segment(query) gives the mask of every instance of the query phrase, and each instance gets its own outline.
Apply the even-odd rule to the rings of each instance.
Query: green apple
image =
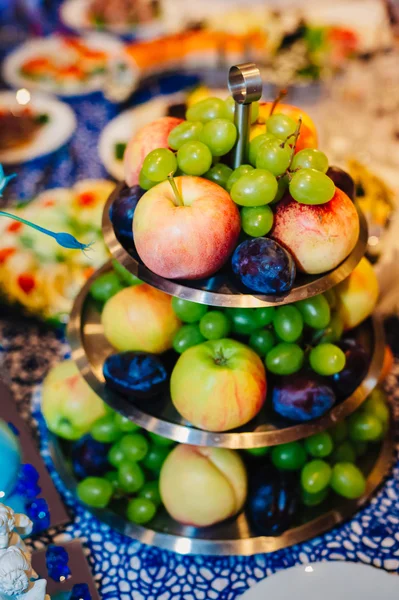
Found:
[[[104,403],[82,378],[75,363],[70,359],[55,366],[48,374],[43,384],[42,405],[42,411],[49,430],[60,437],[70,440],[76,440],[89,432],[95,421],[106,414],[106,409]]]
[[[260,357],[250,347],[231,339],[219,339],[205,342],[187,349],[179,358],[172,373],[170,387],[173,404],[181,415],[196,427],[210,431],[226,431],[243,425],[252,419],[260,410],[265,400],[267,387],[265,369]]]

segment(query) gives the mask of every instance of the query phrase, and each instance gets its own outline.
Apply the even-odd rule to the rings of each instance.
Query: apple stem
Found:
[[[275,109],[282,99],[287,95],[287,90],[285,89],[281,89],[283,90],[280,90],[272,105],[270,110],[269,117],[273,114]]]
[[[297,127],[294,133],[287,137],[288,138],[284,141],[287,142],[289,138],[293,137],[294,138],[294,142],[291,151],[290,161],[288,166],[287,171],[289,171],[295,154],[295,149],[298,138],[300,133],[300,129],[302,124],[302,117],[299,117]]]
[[[182,197],[178,189],[175,181],[173,177],[173,173],[168,174],[168,180],[172,188],[175,198],[177,207],[178,206],[184,206],[183,198]]]

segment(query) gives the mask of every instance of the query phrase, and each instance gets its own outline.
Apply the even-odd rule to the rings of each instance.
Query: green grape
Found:
[[[90,431],[91,436],[98,442],[107,443],[112,443],[117,441],[122,435],[118,427],[115,422],[114,414],[107,414],[102,417],[94,422]]]
[[[157,508],[162,504],[162,501],[159,489],[159,485],[158,481],[152,481],[150,482],[146,482],[139,492],[138,495],[139,498],[144,498],[154,503]]]
[[[270,350],[267,354],[265,363],[268,371],[277,375],[290,375],[300,370],[303,365],[304,359],[304,352],[297,344],[289,343],[279,343]]]
[[[113,488],[113,494],[118,493],[120,492],[118,476],[118,472],[116,471],[110,471],[106,473],[105,472],[104,478],[111,483],[111,484]]]
[[[291,166],[291,170],[295,171],[298,169],[307,168],[314,169],[325,174],[328,169],[328,159],[326,155],[322,152],[316,149],[306,148],[296,153],[293,159]]]
[[[227,308],[226,311],[232,323],[232,333],[239,335],[250,335],[259,328],[256,318],[256,314],[254,309]]]
[[[329,432],[334,442],[337,444],[346,440],[349,434],[349,429],[347,421],[340,421],[342,422],[338,423],[330,429],[329,428]]]
[[[143,462],[144,467],[155,474],[159,473],[165,460],[170,452],[170,448],[165,446],[155,445],[151,446],[149,451]]]
[[[368,443],[367,442],[357,441],[352,441],[352,444],[356,454],[356,457],[360,457],[365,455],[367,451],[368,447]]]
[[[383,426],[387,426],[389,422],[390,415],[388,407],[386,402],[386,398],[384,392],[377,388],[373,390],[368,398],[362,406],[362,410],[367,414],[373,415],[381,422]]]
[[[366,487],[366,481],[361,471],[353,464],[349,462],[344,462],[335,464],[332,471],[331,486],[336,493],[348,499],[356,499],[360,497],[365,493]]]
[[[295,441],[290,443],[282,444],[273,447],[271,451],[271,460],[275,467],[281,470],[298,470],[302,468],[306,461],[306,452],[303,446],[300,442]]]
[[[335,186],[332,180],[325,174],[315,170],[316,169],[301,169],[293,175],[289,185],[290,194],[295,200],[302,204],[315,205],[323,204],[331,200],[335,193]]]
[[[306,451],[312,456],[316,458],[324,458],[330,455],[334,447],[332,438],[330,434],[326,432],[322,432],[313,435],[305,439],[304,442]]]
[[[341,315],[337,312],[333,312],[329,323],[322,334],[320,339],[320,343],[331,343],[338,342],[341,338],[343,332],[344,326],[343,321]]]
[[[303,504],[308,507],[312,507],[320,505],[324,501],[328,495],[329,491],[328,487],[327,487],[317,493],[309,493],[302,489],[301,492],[301,499]]]
[[[152,151],[145,157],[142,168],[143,174],[145,177],[151,181],[157,182],[161,182],[168,178],[168,174],[174,174],[177,168],[176,158],[173,152],[166,148],[159,148]]]
[[[270,447],[260,447],[258,448],[251,448],[245,449],[246,452],[251,455],[257,457],[261,457],[265,456],[269,453],[270,449]]]
[[[205,144],[209,149],[214,157],[218,157],[227,154],[233,147],[237,138],[237,131],[235,125],[226,119],[214,119],[214,120],[207,122],[203,127],[199,135],[199,140]]]
[[[332,461],[334,464],[337,463],[347,462],[354,463],[356,460],[356,453],[352,444],[348,441],[343,441],[340,445],[336,447],[332,455]]]
[[[90,293],[92,297],[96,300],[100,302],[106,302],[113,296],[123,289],[124,289],[116,273],[110,272],[102,275],[97,278],[92,284],[90,288]]]
[[[266,120],[266,127],[267,131],[273,135],[281,140],[285,140],[289,136],[293,135],[295,133],[297,126],[297,122],[290,117],[282,114],[278,114],[274,113]]]
[[[198,324],[188,324],[184,325],[178,330],[173,339],[173,348],[177,353],[181,354],[189,348],[193,346],[197,345],[205,341],[205,339],[201,333]]]
[[[230,176],[227,182],[226,188],[230,193],[230,191],[233,186],[240,178],[248,173],[253,170],[253,166],[244,164],[234,170]]]
[[[255,309],[255,319],[259,327],[264,327],[272,323],[274,318],[276,309],[273,307],[263,307]]]
[[[116,442],[110,449],[107,456],[109,463],[116,468],[120,468],[118,467],[125,461],[125,457],[124,453],[121,448],[120,443],[121,442]]]
[[[176,443],[172,440],[151,432],[148,432],[148,436],[154,444],[158,446],[169,447],[175,444]]]
[[[255,137],[250,141],[248,151],[248,159],[251,165],[256,166],[256,159],[260,148],[265,142],[272,141],[276,141],[276,137],[268,133],[264,133]]]
[[[193,105],[187,110],[186,117],[187,121],[200,121],[203,123],[220,118],[225,119],[229,119],[229,112],[227,107],[225,101],[215,97],[209,97]]]
[[[147,439],[141,434],[135,433],[133,434],[127,434],[120,440],[119,445],[121,450],[128,461],[137,462],[141,461],[147,454],[149,449],[149,445]]]
[[[177,317],[182,321],[186,323],[194,323],[198,321],[205,315],[208,310],[208,306],[206,305],[197,303],[180,298],[176,297],[172,297],[172,307]]]
[[[344,352],[336,345],[329,343],[322,343],[312,349],[309,356],[310,365],[313,370],[320,375],[327,376],[333,375],[340,372],[345,367],[346,359]]]
[[[232,96],[228,96],[225,101],[227,109],[228,114],[228,118],[232,121],[234,121],[235,109],[235,102]],[[256,101],[251,104],[251,123],[255,123],[259,115],[259,102]]]
[[[255,237],[265,236],[271,229],[273,225],[273,213],[271,209],[267,204],[263,206],[251,207],[244,207],[241,211],[241,223],[243,231],[248,235]]]
[[[254,169],[236,181],[233,185],[230,191],[231,197],[238,205],[252,207],[265,205],[272,201],[275,196],[278,187],[276,178],[268,171],[261,169]]]
[[[364,412],[357,412],[349,418],[349,431],[351,440],[363,442],[376,441],[380,439],[383,432],[383,427],[381,422],[377,417],[372,414]]]
[[[141,284],[142,282],[137,276],[131,273],[117,261],[113,260],[112,262],[113,268],[122,284],[132,287]]]
[[[181,146],[177,153],[177,163],[179,167],[185,174],[195,176],[200,176],[206,173],[210,169],[212,162],[212,154],[208,147],[203,143],[199,141],[194,141],[190,142],[187,142]]]
[[[188,121],[184,121],[178,125],[169,133],[168,140],[168,146],[174,150],[178,150],[185,142],[199,140],[200,133],[203,128],[203,124],[199,121],[195,122]]]
[[[319,295],[296,302],[295,306],[301,313],[305,324],[315,329],[324,329],[330,323],[330,308],[328,303],[323,294],[319,294]]]
[[[278,141],[266,141],[259,149],[256,160],[256,168],[266,170],[276,176],[282,175],[289,167],[291,156],[289,148],[284,146],[283,144]],[[275,194],[277,193],[277,188]]]
[[[139,175],[139,186],[143,189],[147,191],[149,190],[156,185],[157,185],[157,182],[153,181],[152,181],[145,176],[142,169],[141,168]]]
[[[288,175],[284,175],[278,179],[278,189],[276,195],[271,204],[274,204],[280,201],[286,192],[288,188],[289,182]]]
[[[251,334],[249,341],[249,346],[256,351],[259,356],[264,357],[268,354],[269,351],[273,348],[276,343],[275,337],[271,331],[265,329],[259,330]]]
[[[210,168],[204,175],[204,179],[205,178],[219,185],[225,189],[227,186],[227,182],[233,171],[230,167],[222,163],[218,163]]]
[[[78,496],[81,501],[90,506],[97,508],[105,508],[110,502],[113,492],[113,485],[107,479],[98,477],[88,477],[78,483],[76,490]]]
[[[150,500],[146,498],[134,498],[129,501],[127,506],[127,510],[126,514],[129,521],[137,524],[143,524],[147,523],[153,519],[156,513],[157,508],[155,504]]]
[[[139,465],[135,462],[132,463],[125,460],[119,467],[118,474],[118,479],[120,488],[125,492],[129,494],[133,494],[139,491],[143,486],[145,482],[145,477],[143,471]]]
[[[138,431],[142,428],[133,422],[126,417],[118,413],[117,413],[114,418],[115,420],[115,424],[121,432],[126,433],[130,433]]]
[[[287,305],[277,308],[273,321],[274,329],[277,335],[282,341],[291,343],[299,339],[302,334],[303,328],[303,319],[299,310],[294,305]]]
[[[215,310],[207,313],[203,316],[199,324],[199,327],[201,335],[208,340],[215,340],[227,337],[229,334],[231,329],[231,325],[229,317],[224,312]]]
[[[328,463],[319,459],[308,462],[303,468],[301,474],[301,484],[303,489],[310,494],[315,494],[319,493],[329,485],[332,473],[332,469]]]

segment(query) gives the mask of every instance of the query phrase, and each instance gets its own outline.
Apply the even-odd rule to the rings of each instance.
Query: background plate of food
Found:
[[[103,89],[106,77],[106,69],[109,59],[121,51],[122,45],[118,40],[104,33],[91,33],[81,37],[55,35],[44,38],[29,40],[20,46],[5,59],[3,66],[3,77],[10,86],[18,88],[25,87],[29,89],[37,89],[63,96],[79,96]]]
[[[37,93],[31,94],[27,89],[21,89],[16,92],[9,91],[0,93],[0,164],[11,164],[22,163],[53,152],[67,142],[72,135],[77,125],[75,114],[69,106],[51,97]]]
[[[117,0],[113,3],[106,0],[65,0],[60,8],[62,22],[70,28],[78,31],[91,30],[105,30],[117,35],[134,36],[141,39],[153,37],[162,33],[163,27],[160,18],[160,11],[159,2],[148,0]]]

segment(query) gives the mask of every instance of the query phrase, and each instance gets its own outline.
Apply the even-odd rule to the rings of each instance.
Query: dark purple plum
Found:
[[[103,372],[106,381],[109,387],[124,395],[133,396],[139,399],[149,398],[158,395],[164,388],[168,378],[167,371],[160,358],[156,355],[144,352],[139,352],[130,351],[111,355],[104,361]]]
[[[333,389],[323,378],[305,373],[281,377],[274,385],[272,399],[274,410],[280,415],[291,420],[301,422],[307,421],[318,418],[325,414],[335,403],[336,399]]]
[[[128,187],[123,188],[115,199],[110,208],[109,215],[115,231],[116,236],[124,241],[133,242],[133,237],[132,226],[134,213],[139,200],[145,192],[140,186],[137,185],[130,188]]]
[[[99,442],[93,439],[90,435],[86,435],[73,444],[71,453],[73,470],[75,474],[79,479],[83,479],[89,476],[100,476],[110,469],[107,456],[111,445]]]
[[[346,361],[344,369],[340,372],[330,377],[330,384],[338,397],[343,398],[349,397],[356,389],[365,377],[368,371],[370,359],[368,354],[363,347],[353,340],[352,339],[342,340],[337,344],[345,353]]]
[[[296,275],[296,268],[292,257],[283,247],[273,240],[261,237],[244,241],[236,249],[232,258],[232,265],[233,271],[245,286],[251,290],[259,293],[272,295],[291,291]]]
[[[281,472],[268,463],[257,469],[255,476],[249,478],[249,489],[246,509],[246,513],[254,533],[267,536],[278,535],[291,527],[295,520],[299,503],[298,477],[294,474]]]

